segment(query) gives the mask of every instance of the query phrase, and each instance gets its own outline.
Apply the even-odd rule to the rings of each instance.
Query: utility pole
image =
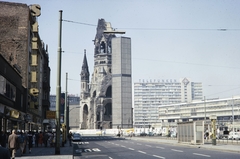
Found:
[[[64,122],[66,126],[66,139],[68,137],[69,129],[69,112],[68,97],[68,73],[66,73],[66,84],[65,99],[65,105],[64,118]]]
[[[56,95],[56,141],[55,150],[55,154],[58,155],[60,154],[60,107],[61,101],[60,103],[61,97],[61,52],[62,54],[61,41],[62,25],[62,10],[60,10],[59,13],[60,13],[59,24],[59,42],[58,53],[57,70],[57,78]]]
[[[206,122],[206,106],[205,95],[204,97],[204,106],[205,114],[204,121],[204,125]]]
[[[232,96],[232,128],[233,130],[232,131],[234,132],[234,100]]]

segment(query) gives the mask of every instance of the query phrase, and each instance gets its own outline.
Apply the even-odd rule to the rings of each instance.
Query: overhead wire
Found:
[[[152,30],[167,31],[240,31],[240,29],[232,28],[234,29],[226,28],[219,28],[205,29],[201,28],[197,29],[187,28],[183,29],[185,28],[112,28],[115,29],[119,29],[134,30],[150,30],[148,31]],[[92,26],[96,27],[97,26],[96,24],[92,24],[83,22],[79,22],[71,20],[67,20],[63,19],[62,21],[63,21],[71,23],[79,24],[81,25]]]
[[[193,29],[189,28],[187,29],[171,28],[173,29],[167,28],[113,28],[116,29],[134,30],[146,30],[150,31],[154,30],[165,31],[220,31],[224,32],[227,31],[240,31],[240,29],[219,28],[207,29]],[[240,68],[236,67],[226,66],[212,65],[206,64],[192,63],[186,62],[172,61],[168,61],[152,59],[148,59],[132,58],[135,59],[140,60],[157,61],[173,63],[177,63],[193,65],[209,66],[214,67],[222,67],[227,68],[240,69]],[[61,20],[66,22],[73,23],[83,25],[97,27],[97,25],[88,23],[80,22],[69,20]],[[214,95],[219,94],[230,91],[240,88],[240,85],[239,87],[228,90],[227,90],[220,92],[208,95],[210,96]],[[71,53],[78,53],[76,52],[68,52]],[[211,86],[217,86],[215,85],[208,85]],[[84,53],[79,53],[82,54]],[[76,81],[78,81],[77,79]]]

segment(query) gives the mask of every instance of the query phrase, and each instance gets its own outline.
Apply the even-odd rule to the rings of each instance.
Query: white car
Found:
[[[230,132],[228,136],[228,139],[239,140],[240,138],[240,132]]]

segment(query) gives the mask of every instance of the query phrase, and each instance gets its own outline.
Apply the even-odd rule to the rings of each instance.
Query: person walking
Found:
[[[39,137],[38,144],[42,146],[43,140],[43,135],[41,131],[40,130]]]
[[[1,143],[0,143],[2,147],[6,148],[7,138],[6,132],[5,134],[2,130],[1,133],[0,139]]]
[[[17,140],[18,136],[16,134],[16,129],[15,131],[13,128],[12,133],[13,134],[9,135],[8,140],[8,147],[10,151],[11,158],[14,159],[15,159],[15,156],[17,148]]]
[[[31,150],[33,146],[33,135],[31,131],[29,131],[28,136],[28,143],[29,153],[31,153]]]
[[[20,134],[18,138],[19,145],[20,149],[21,157],[23,155],[25,144],[25,136],[21,131]]]
[[[38,147],[39,137],[39,133],[37,131],[35,134],[35,147]]]
[[[46,131],[43,135],[44,146],[47,147],[48,143],[48,137],[49,137],[47,132]]]
[[[6,159],[10,159],[10,154],[8,149],[4,147],[3,148],[0,144],[0,158]]]
[[[26,152],[27,147],[28,143],[28,134],[26,130],[24,134],[23,134],[25,138],[24,143],[24,147],[23,154],[27,153]]]
[[[70,146],[72,146],[72,132],[70,131],[68,135],[69,145]]]

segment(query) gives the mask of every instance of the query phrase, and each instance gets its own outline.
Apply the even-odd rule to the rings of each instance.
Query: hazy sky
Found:
[[[39,4],[41,7],[41,15],[38,19],[41,39],[48,45],[51,71],[51,94],[56,94],[57,70],[57,57],[59,26],[59,10],[63,10],[63,20],[68,20],[76,23],[63,21],[62,25],[62,49],[64,52],[62,55],[61,90],[65,93],[66,73],[68,71],[68,94],[80,94],[80,75],[83,58],[85,48],[87,51],[87,57],[90,74],[93,72],[93,57],[94,45],[92,41],[95,37],[98,19],[102,18],[111,23],[113,28],[126,31],[124,36],[132,38],[132,79],[133,83],[143,79],[148,80],[176,79],[178,82],[180,78],[188,77],[195,82],[202,82],[204,95],[207,98],[213,98],[217,97],[224,98],[240,95],[240,0],[132,0],[9,0],[9,1],[29,4]]]

